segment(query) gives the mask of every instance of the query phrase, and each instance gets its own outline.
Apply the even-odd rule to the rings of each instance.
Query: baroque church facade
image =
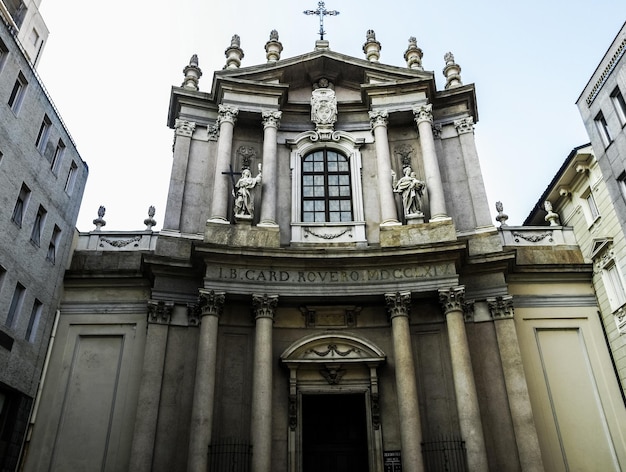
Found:
[[[243,53],[237,35],[226,50],[227,66],[214,74],[209,92],[199,89],[202,73],[195,55],[184,70],[184,84],[171,90],[168,123],[175,135],[169,195],[162,231],[153,233],[154,220],[147,218],[145,232],[104,232],[101,213],[94,231],[80,234],[69,269],[40,402],[36,406],[25,470],[242,471],[266,472],[442,470],[446,467],[470,471],[617,470],[626,460],[624,408],[615,379],[607,373],[608,356],[597,318],[598,307],[590,282],[592,273],[567,227],[508,227],[501,209],[498,228],[492,223],[473,136],[478,116],[474,85],[464,85],[452,53],[445,56],[445,86],[438,89],[434,73],[422,69],[422,52],[413,37],[404,53],[406,68],[380,64],[380,43],[370,30],[363,47],[365,60],[332,51],[327,41],[318,40],[312,52],[283,60],[277,32],[266,42],[267,64],[241,68]]]

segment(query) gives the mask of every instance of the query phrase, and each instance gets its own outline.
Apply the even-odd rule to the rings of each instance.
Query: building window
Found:
[[[324,149],[309,154],[303,158],[302,167],[302,222],[345,222],[352,221],[352,210],[350,172],[348,159],[336,151]]]
[[[65,188],[65,192],[69,194],[71,194],[73,190],[75,183],[76,177],[77,167],[76,163],[72,161],[68,174],[66,181]]]
[[[43,305],[39,300],[35,299],[29,320],[25,337],[26,340],[32,343],[34,342],[36,337],[37,331],[41,316]]]
[[[54,154],[53,154],[50,167],[53,173],[56,174],[63,155],[65,151],[65,146],[62,140],[59,138]]]
[[[9,53],[8,49],[3,41],[0,38],[0,71],[1,71],[7,58]]]
[[[37,212],[31,234],[31,240],[35,245],[40,246],[41,236],[43,229],[47,213],[45,209],[40,205]]]
[[[51,122],[48,116],[44,115],[37,137],[35,145],[42,154],[45,150],[51,126]]]
[[[617,115],[621,125],[624,126],[626,125],[626,102],[619,88],[615,88],[611,94],[611,99]]]
[[[19,283],[17,283],[11,302],[5,323],[6,326],[12,328],[16,318],[21,310],[21,306],[23,301],[25,291],[25,287]]]
[[[12,221],[16,224],[21,227],[24,213],[28,204],[30,196],[30,189],[23,183],[21,189],[15,204],[12,216]]]
[[[22,73],[20,72],[16,80],[9,98],[8,104],[12,111],[17,114],[20,108],[25,92],[27,84],[28,83]]]
[[[611,135],[609,131],[607,123],[601,111],[594,119],[596,127],[603,143],[606,149],[611,143],[612,141]]]
[[[587,214],[589,223],[590,225],[594,223],[600,216],[600,214],[591,189],[589,189],[582,196],[586,203],[586,209],[585,213]]]
[[[54,264],[56,260],[57,251],[61,233],[61,229],[55,224],[53,231],[52,237],[51,237],[46,258],[49,261]]]
[[[614,260],[611,258],[611,262],[603,267],[602,275],[605,286],[611,307],[614,312],[626,303],[626,293],[622,279]]]
[[[30,35],[30,40],[32,44],[32,45],[36,47],[38,45],[40,36],[39,35],[37,31],[33,28]]]

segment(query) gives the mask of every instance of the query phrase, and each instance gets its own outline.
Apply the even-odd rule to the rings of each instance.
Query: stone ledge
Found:
[[[446,220],[412,225],[392,226],[380,226],[380,243],[381,247],[414,246],[416,245],[438,243],[436,242],[456,241],[457,237],[455,227],[451,219]]]
[[[207,222],[204,237],[204,242],[210,244],[230,246],[249,247],[255,247],[280,248],[280,235],[278,227],[264,227],[241,224],[236,225]]]

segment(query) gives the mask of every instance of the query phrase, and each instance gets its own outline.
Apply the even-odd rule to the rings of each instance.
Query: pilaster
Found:
[[[168,197],[167,206],[163,225],[163,229],[180,230],[180,225],[188,162],[192,136],[196,126],[195,122],[180,119],[176,119],[175,126],[173,152],[173,160]]]
[[[277,144],[277,132],[282,114],[282,111],[266,110],[262,112],[262,121],[264,129],[263,156],[264,165],[263,170],[264,175],[263,180],[263,193],[262,197],[260,221],[258,226],[277,227],[276,218],[278,175]]]

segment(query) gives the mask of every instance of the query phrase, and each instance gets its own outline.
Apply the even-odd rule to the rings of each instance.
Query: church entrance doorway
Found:
[[[302,456],[303,472],[368,472],[368,444],[366,418],[365,394],[307,394],[302,396],[302,437],[303,445]]]

